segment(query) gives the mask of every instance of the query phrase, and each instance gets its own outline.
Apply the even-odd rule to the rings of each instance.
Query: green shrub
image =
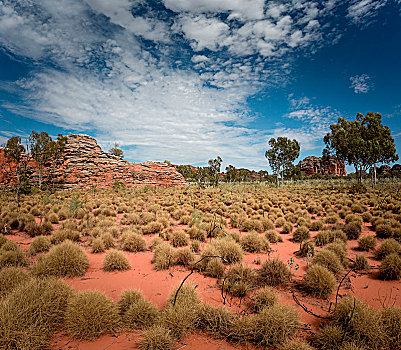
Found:
[[[71,289],[62,281],[52,278],[44,279],[32,278],[14,288],[0,303],[0,349],[21,349],[40,350],[50,347],[49,343],[55,331],[59,329],[64,322],[65,311],[68,300],[72,293]]]
[[[277,297],[272,287],[266,286],[259,290],[256,294],[252,303],[252,307],[255,313],[256,312],[260,312],[263,308],[267,307],[271,307],[277,303]]]
[[[318,264],[313,264],[315,265],[310,266],[304,276],[303,283],[305,287],[310,293],[319,298],[327,298],[332,294],[336,287],[336,280],[332,272],[325,267]]]
[[[375,255],[379,260],[383,259],[388,255],[393,253],[400,254],[401,254],[401,249],[400,245],[395,239],[391,238],[384,240],[380,246],[377,250]]]
[[[363,251],[367,251],[375,249],[377,242],[377,241],[375,237],[371,235],[366,235],[361,237],[360,237],[358,241],[358,248]]]
[[[301,242],[310,239],[310,234],[309,229],[305,226],[301,226],[297,228],[293,234],[293,241],[296,242]]]
[[[166,329],[165,327],[157,325],[157,326],[148,329],[143,332],[142,337],[139,341],[138,344],[140,350],[172,350],[175,343],[175,341],[169,329]]]
[[[380,275],[381,279],[386,280],[399,280],[401,277],[401,258],[398,254],[394,253],[390,253],[392,254],[386,255],[386,256],[379,267]]]
[[[290,278],[290,273],[289,269],[286,264],[277,258],[273,258],[275,259],[270,259],[265,261],[257,272],[258,278],[262,285],[267,285],[272,286],[285,285],[289,282]]]
[[[33,274],[39,276],[48,276],[69,277],[80,276],[84,275],[89,265],[89,260],[86,254],[82,248],[68,240],[51,248],[47,254],[40,256],[37,263],[32,270]]]
[[[121,251],[113,250],[109,250],[106,254],[103,261],[103,270],[106,271],[122,271],[129,270],[131,267],[127,258]]]
[[[338,275],[342,272],[344,268],[340,260],[337,255],[333,252],[327,249],[324,249],[315,254],[315,255],[312,262],[314,264],[320,264],[320,265],[325,267],[329,270],[336,275]]]
[[[72,337],[80,339],[94,339],[106,333],[114,331],[117,327],[119,323],[119,317],[117,307],[112,300],[99,291],[93,290],[89,291],[80,291],[76,293],[69,299],[66,310],[65,317],[65,328]]]

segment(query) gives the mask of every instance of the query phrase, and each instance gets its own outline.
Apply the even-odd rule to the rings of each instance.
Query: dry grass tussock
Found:
[[[259,282],[263,285],[276,286],[285,285],[289,282],[290,278],[290,273],[289,269],[286,264],[277,258],[269,259],[264,262],[261,267],[257,272]]]
[[[65,317],[65,328],[72,337],[79,339],[94,339],[105,333],[112,332],[119,326],[120,319],[117,306],[112,300],[100,292],[94,290],[92,291],[81,291],[76,293],[69,299],[66,310]]]
[[[14,290],[14,289],[30,279],[31,278],[26,271],[21,268],[15,267],[7,267],[0,270],[0,298],[5,296]]]
[[[106,253],[106,254],[103,261],[103,270],[106,271],[122,271],[129,270],[131,267],[127,258],[124,254],[123,252],[115,250],[111,250]]]
[[[50,239],[45,236],[37,236],[32,242],[30,245],[28,250],[28,254],[32,255],[36,255],[37,253],[41,253],[49,251],[51,244]]]
[[[0,349],[24,349],[41,350],[47,348],[53,333],[63,325],[67,303],[72,294],[71,289],[63,282],[54,278],[44,279],[32,278],[21,284],[15,288],[4,298],[0,302]]]
[[[171,334],[170,330],[162,326],[159,325],[154,327],[150,328],[143,332],[142,337],[139,341],[138,344],[140,350],[172,350],[176,342],[174,338]]]
[[[32,273],[37,276],[48,276],[69,277],[80,276],[84,275],[89,265],[89,261],[88,257],[82,248],[78,245],[68,240],[51,248],[48,253],[39,257],[38,261],[32,270]]]
[[[334,291],[336,287],[336,280],[334,274],[325,267],[318,264],[314,264],[308,268],[303,280],[303,283],[305,287],[310,293],[319,298],[326,298],[331,295]]]

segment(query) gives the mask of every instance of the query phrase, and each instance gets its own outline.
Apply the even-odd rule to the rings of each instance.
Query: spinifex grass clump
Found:
[[[190,247],[184,247],[182,248],[177,248],[174,253],[174,264],[178,265],[187,266],[191,266],[195,259],[195,257]]]
[[[155,265],[156,270],[160,270],[167,269],[170,267],[174,265],[175,259],[175,253],[174,248],[167,243],[164,242],[157,245],[154,250],[153,260],[152,261]]]
[[[241,298],[247,296],[254,287],[256,283],[256,274],[254,270],[248,266],[244,264],[235,264],[228,270],[224,279],[224,283],[222,286],[223,292],[227,292],[234,296]]]
[[[48,252],[51,246],[50,239],[45,236],[37,236],[30,245],[28,251],[29,255],[35,255],[38,253]]]
[[[142,337],[139,341],[138,344],[140,350],[172,350],[174,345],[177,342],[171,334],[170,330],[162,326],[157,325],[157,326],[150,328],[143,332]]]
[[[104,258],[103,265],[103,270],[106,271],[123,271],[128,270],[131,268],[129,262],[127,258],[124,254],[123,252],[115,250],[111,250],[106,253],[106,254]]]
[[[71,297],[67,305],[65,317],[65,328],[72,337],[79,339],[94,339],[105,333],[112,332],[118,327],[120,321],[117,307],[112,300],[100,292],[94,290],[92,291],[82,291],[78,292]]]
[[[89,265],[89,260],[86,254],[82,248],[68,240],[51,248],[48,253],[40,257],[37,263],[32,270],[33,274],[39,276],[48,276],[71,277],[84,275]]]
[[[12,290],[0,303],[0,349],[25,349],[40,350],[48,348],[50,340],[54,332],[60,328],[64,321],[65,312],[67,303],[72,293],[71,289],[63,282],[54,278],[44,279],[32,278]]]
[[[304,226],[301,226],[297,228],[293,234],[293,241],[296,242],[301,242],[310,239],[310,233],[308,227]]]
[[[167,328],[175,338],[179,339],[194,329],[198,315],[198,311],[200,303],[200,300],[193,285],[184,284],[179,291],[177,295],[177,292],[179,287],[175,288],[171,294],[167,303],[166,307],[161,314],[160,324]]]
[[[170,239],[173,246],[174,247],[180,247],[187,246],[189,242],[189,238],[187,234],[182,230],[175,230],[171,235]]]
[[[197,313],[196,327],[201,330],[206,330],[214,336],[220,338],[225,338],[229,336],[231,328],[235,320],[235,316],[233,312],[227,307],[222,305],[217,307],[209,304],[200,304]]]
[[[27,265],[27,260],[24,252],[20,249],[16,243],[8,240],[1,246],[0,251],[0,269],[5,267],[14,266],[23,266]]]
[[[259,282],[263,285],[276,286],[281,285],[285,285],[289,282],[290,278],[290,271],[286,264],[277,258],[273,258],[275,259],[270,259],[265,261],[257,272]]]
[[[123,234],[121,244],[122,249],[126,251],[135,252],[144,251],[146,248],[146,242],[142,235],[132,232],[128,232]]]
[[[330,270],[330,271],[336,275],[339,275],[344,269],[344,268],[338,256],[332,251],[327,249],[323,249],[314,256],[312,263],[314,264],[318,264],[325,267]]]
[[[397,280],[401,279],[401,258],[398,254],[394,253],[391,253],[384,258],[379,268],[380,272],[380,277],[385,280]]]
[[[128,329],[140,329],[152,326],[157,320],[159,316],[160,312],[153,304],[145,300],[140,291],[136,290],[127,290],[124,291],[118,304],[119,310],[121,317],[123,326]]]
[[[362,270],[366,270],[370,267],[367,259],[365,255],[364,254],[360,254],[355,257],[354,265],[353,263],[353,269],[357,270],[358,271]]]
[[[255,312],[260,312],[263,308],[267,307],[271,307],[277,303],[277,297],[272,287],[266,286],[259,290],[256,294],[254,298],[252,303],[252,307]]]
[[[377,241],[375,237],[371,235],[366,235],[361,237],[360,237],[358,241],[358,248],[363,251],[367,251],[375,249],[377,242]]]
[[[316,264],[309,267],[304,277],[303,283],[305,287],[310,293],[319,298],[326,298],[332,294],[336,287],[336,280],[332,272],[330,272],[327,268],[322,266],[318,264]]]
[[[242,236],[241,236],[240,240],[240,244],[243,250],[247,252],[251,252],[258,253],[264,250],[268,250],[270,248],[268,240],[254,231],[249,233]]]
[[[20,268],[16,267],[7,267],[0,270],[0,298],[5,296],[17,287],[21,285],[30,279],[30,277],[27,272]]]
[[[388,255],[393,253],[400,254],[401,254],[401,247],[399,243],[394,239],[393,238],[389,238],[389,239],[384,240],[381,245],[377,250],[376,252],[376,256],[379,260],[383,259]]]

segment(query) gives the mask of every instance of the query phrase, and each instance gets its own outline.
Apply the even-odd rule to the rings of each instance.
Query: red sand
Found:
[[[163,309],[171,292],[184,278],[190,271],[185,268],[176,266],[164,271],[156,271],[151,261],[153,256],[151,251],[136,253],[124,252],[132,266],[130,270],[122,272],[103,272],[102,267],[103,259],[105,254],[93,254],[86,248],[90,262],[90,266],[84,277],[65,279],[75,290],[97,289],[103,292],[117,302],[121,294],[126,289],[133,288],[140,289],[143,293],[144,297],[158,307]],[[354,296],[373,307],[380,308],[387,306],[401,306],[401,285],[399,281],[383,281],[377,278],[378,270],[372,270],[368,273],[351,273],[344,282],[339,292],[339,301],[345,295]],[[67,335],[58,334],[52,344],[52,349],[80,349],[84,350],[99,349],[135,349],[140,333],[123,333],[114,335],[106,335],[92,342],[79,341],[70,339]],[[235,349],[247,349],[252,348],[247,345],[239,344],[230,344],[222,340],[216,340],[201,333],[194,333],[177,344],[176,348],[200,350]],[[292,256],[299,265],[299,270],[293,271],[293,281],[300,281],[307,268],[307,260],[296,256],[295,252],[299,249],[299,244],[290,241],[291,235],[282,235],[284,243],[271,244],[272,251],[270,257],[278,257],[286,263]],[[185,283],[191,283],[197,286],[197,290],[202,300],[215,305],[221,305],[223,301],[218,283],[216,279],[204,276],[198,273],[193,273]],[[302,321],[310,331],[316,331],[320,323],[319,319],[307,313],[295,303],[291,293],[287,290],[281,289],[277,291],[280,301],[293,306],[299,311]],[[331,296],[330,301],[317,299],[296,290],[297,298],[310,310],[321,315],[327,315],[331,302],[335,303],[335,293]],[[22,249],[26,250],[33,239],[21,232],[6,236],[20,245]],[[243,261],[254,268],[259,268],[260,264],[255,263],[258,258],[262,263],[269,258],[267,254],[252,254],[246,253]],[[347,242],[348,255],[351,259],[362,252],[356,250],[357,240]],[[380,263],[374,259],[372,254],[368,252],[367,256],[371,266],[376,266]],[[369,226],[364,224],[362,234],[374,234]],[[238,302],[234,301],[232,306],[233,310],[238,310]],[[154,235],[145,236],[148,243]],[[311,232],[314,237],[318,232]],[[181,229],[186,226],[176,226]]]

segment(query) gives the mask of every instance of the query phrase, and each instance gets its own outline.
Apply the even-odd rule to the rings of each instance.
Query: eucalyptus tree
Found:
[[[277,186],[279,186],[279,175],[281,175],[281,181],[283,186],[284,171],[292,168],[295,160],[299,155],[300,151],[300,147],[299,143],[296,139],[291,140],[285,137],[277,137],[277,141],[275,138],[271,138],[268,142],[270,149],[265,152],[265,156],[268,160],[270,166],[275,174],[276,174]]]

